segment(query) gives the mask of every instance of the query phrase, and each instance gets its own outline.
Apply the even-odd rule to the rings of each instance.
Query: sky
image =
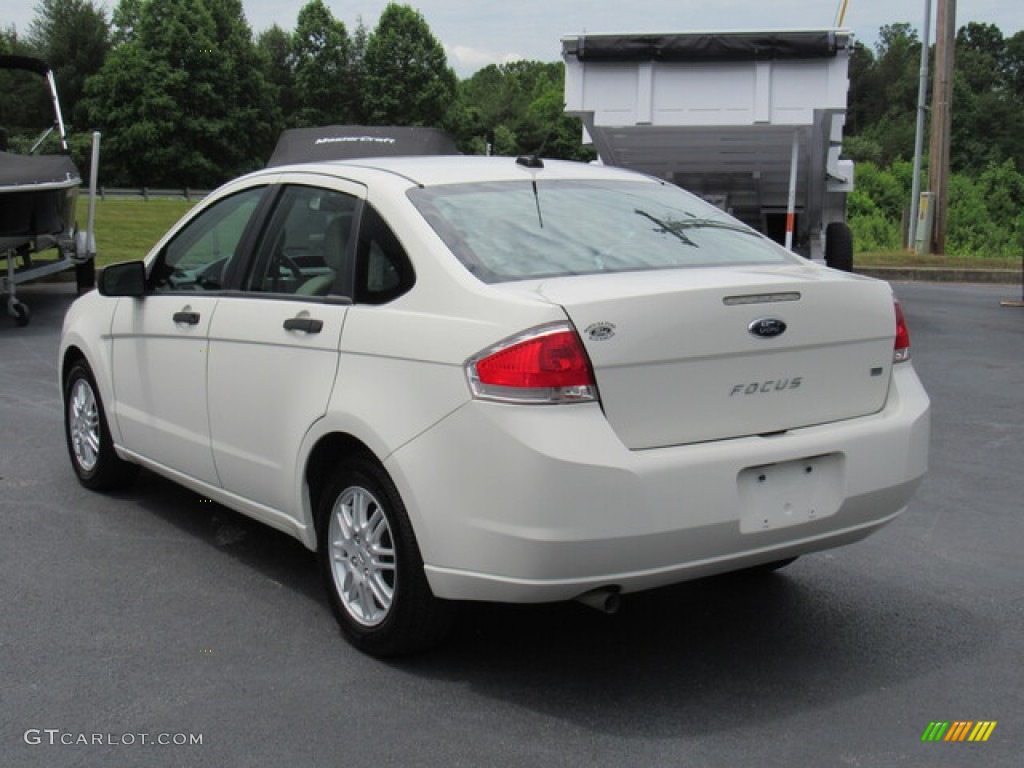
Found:
[[[561,37],[584,34],[729,30],[825,29],[836,25],[844,0],[405,0],[407,4],[420,10],[435,36],[444,44],[450,64],[462,78],[487,65],[519,59],[554,61],[561,57]],[[880,26],[904,21],[922,30],[927,0],[847,0],[843,25],[854,32],[857,39],[873,47]],[[1024,11],[1019,0],[961,0],[957,5],[957,27],[972,21],[994,24],[1008,37],[1024,28]],[[299,11],[308,0],[243,0],[246,16],[255,33],[275,24],[292,30]],[[360,19],[372,31],[388,0],[325,0],[332,13],[352,31]],[[35,1],[5,0],[0,16],[0,27],[13,25],[23,34],[34,16]],[[932,30],[935,26],[935,0],[932,0]],[[117,0],[105,0],[109,11]]]

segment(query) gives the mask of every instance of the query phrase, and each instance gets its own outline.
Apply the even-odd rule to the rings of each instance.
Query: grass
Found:
[[[1018,270],[1022,267],[1020,258],[1000,258],[968,257],[944,255],[917,254],[913,252],[899,251],[859,253],[854,256],[854,267],[939,267],[965,269]]]
[[[172,225],[197,202],[180,199],[133,199],[112,198],[97,201],[96,216],[97,267],[116,262],[143,258]],[[84,226],[88,209],[88,197],[82,196],[78,204],[78,221]]]

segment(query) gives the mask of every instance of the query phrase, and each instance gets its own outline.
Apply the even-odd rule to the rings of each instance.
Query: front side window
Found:
[[[243,191],[214,203],[186,224],[164,248],[158,259],[150,280],[152,289],[157,292],[200,291],[220,291],[224,286],[224,279],[233,262],[244,257],[239,251],[243,236],[265,190],[262,186]]]
[[[784,264],[794,260],[782,248],[703,201],[670,184],[624,181],[524,181],[448,185],[409,191],[410,199],[464,266],[485,283],[569,275],[738,264]]]

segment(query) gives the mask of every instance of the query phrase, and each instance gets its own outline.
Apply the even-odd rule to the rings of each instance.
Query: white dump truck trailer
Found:
[[[701,196],[801,254],[847,271],[852,268],[853,242],[846,220],[846,196],[853,189],[854,163],[840,157],[849,83],[847,70],[854,36],[846,29],[766,32],[716,32],[675,34],[589,35],[563,38],[566,112],[583,119],[584,141],[594,145],[603,163],[641,171],[677,184]]]

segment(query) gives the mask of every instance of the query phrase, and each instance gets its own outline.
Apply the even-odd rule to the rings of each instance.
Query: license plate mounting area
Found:
[[[756,533],[809,523],[836,514],[843,499],[843,457],[839,454],[825,454],[797,460],[745,468],[738,474],[738,485],[740,504],[740,533]]]

